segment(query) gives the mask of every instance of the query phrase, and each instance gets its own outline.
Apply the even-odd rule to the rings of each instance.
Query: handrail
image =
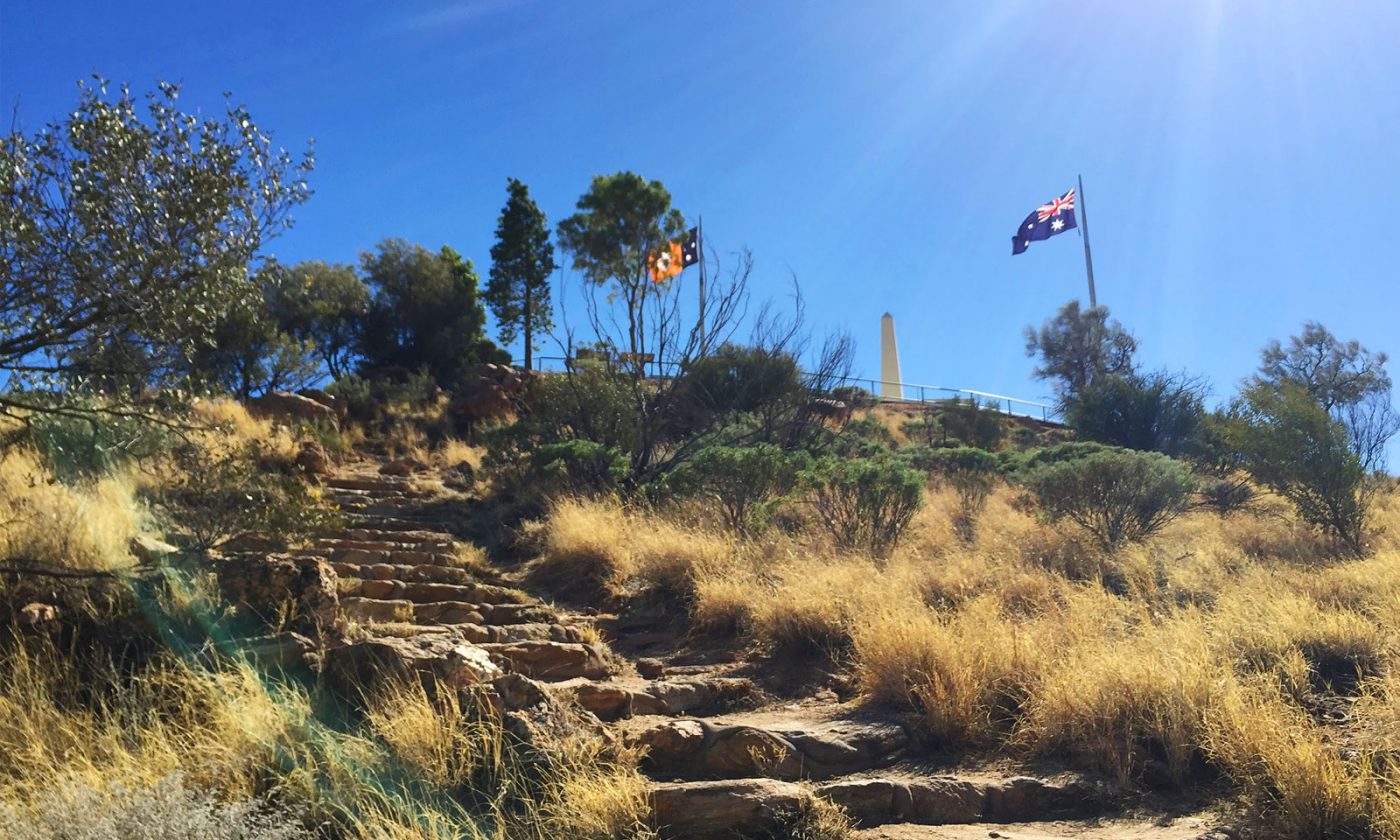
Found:
[[[882,380],[859,377],[832,377],[831,382],[840,385],[870,385],[868,389],[879,402],[924,403],[943,401],[963,395],[973,398],[982,398],[983,404],[1009,416],[1036,417],[1049,423],[1051,417],[1058,414],[1058,410],[1050,404],[972,389],[955,388],[944,386]],[[918,393],[917,399],[903,396],[897,398],[888,398],[879,394],[880,386],[893,385],[900,389],[900,394]],[[544,361],[557,362],[566,368],[571,360],[561,356],[535,356],[537,370],[544,370]],[[657,361],[649,363],[659,366],[679,366],[676,362]],[[938,397],[934,394],[947,394],[952,396]]]

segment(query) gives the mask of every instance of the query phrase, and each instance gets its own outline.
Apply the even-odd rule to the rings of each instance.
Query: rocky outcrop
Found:
[[[258,416],[289,424],[297,422],[322,423],[337,429],[339,422],[335,410],[311,398],[286,391],[273,390],[261,396],[248,399],[246,404],[250,412]]]
[[[521,641],[516,643],[482,645],[494,659],[510,670],[536,679],[561,680],[579,677],[596,679],[608,676],[612,670],[604,649],[600,645],[546,641]]]
[[[341,644],[326,650],[323,678],[327,687],[344,699],[357,702],[363,694],[389,682],[420,681],[425,687],[444,686],[457,689],[483,685],[503,673],[485,650],[449,634],[425,634],[407,638],[384,636]]]
[[[223,598],[233,606],[235,618],[251,636],[253,628],[286,629],[313,638],[336,639],[344,632],[345,624],[338,593],[338,580],[335,572],[326,560],[311,557],[236,555],[217,562],[216,571]]]
[[[482,422],[504,418],[514,410],[515,403],[535,382],[538,375],[531,371],[493,364],[478,365],[469,370],[456,390],[446,413],[460,429],[470,433]]]

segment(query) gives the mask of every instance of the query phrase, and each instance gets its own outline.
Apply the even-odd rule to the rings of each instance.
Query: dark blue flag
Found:
[[[1043,240],[1062,232],[1076,227],[1075,200],[1075,189],[1071,188],[1066,194],[1038,208],[1024,220],[1013,237],[1013,255],[1022,253],[1027,249],[1031,241]]]

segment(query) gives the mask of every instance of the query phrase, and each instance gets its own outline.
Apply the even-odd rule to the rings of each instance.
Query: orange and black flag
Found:
[[[651,282],[659,284],[677,276],[686,268],[699,262],[699,250],[700,246],[698,228],[692,228],[682,236],[668,243],[650,254],[648,260],[648,270]]]

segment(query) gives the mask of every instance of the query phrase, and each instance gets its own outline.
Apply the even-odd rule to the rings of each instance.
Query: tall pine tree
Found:
[[[553,327],[548,277],[556,268],[546,217],[530,197],[526,185],[512,177],[508,182],[508,200],[499,218],[496,234],[497,242],[491,249],[492,264],[485,296],[499,325],[499,339],[504,346],[512,343],[519,334],[524,338],[524,366],[531,369],[534,336]]]

